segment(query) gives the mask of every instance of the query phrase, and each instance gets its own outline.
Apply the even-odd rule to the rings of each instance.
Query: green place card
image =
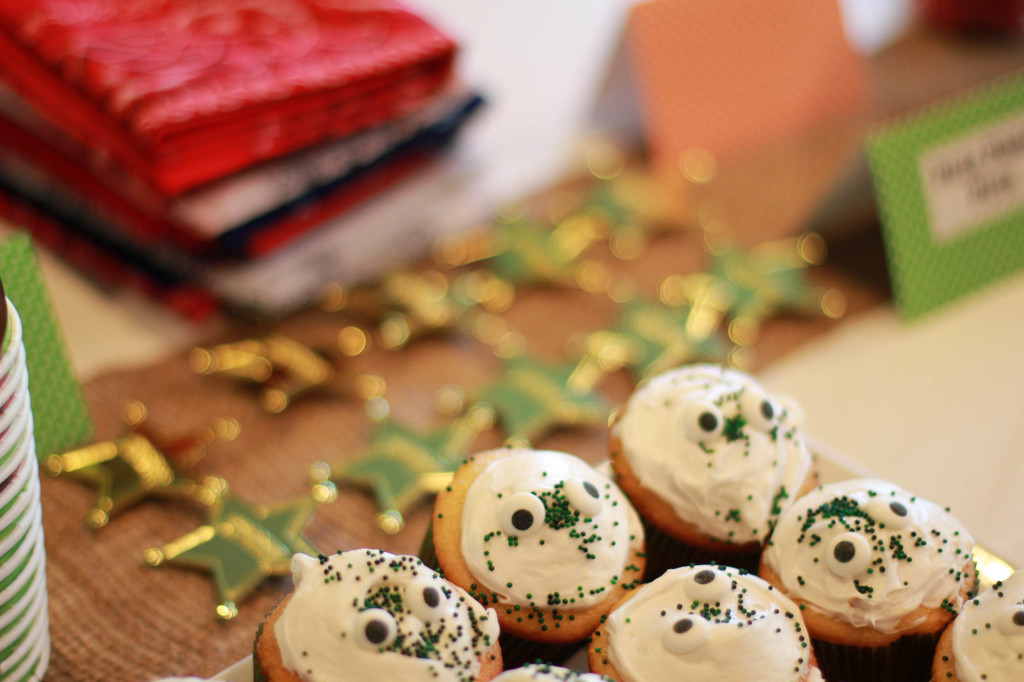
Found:
[[[93,425],[81,386],[71,365],[63,337],[44,282],[31,238],[26,233],[16,233],[0,241],[0,272],[5,292],[17,311],[22,323],[37,453],[40,458],[80,445],[90,440],[93,434]]]
[[[885,241],[889,272],[896,306],[905,319],[915,318],[1024,267],[1024,71],[916,112],[877,131],[867,140],[867,153]]]

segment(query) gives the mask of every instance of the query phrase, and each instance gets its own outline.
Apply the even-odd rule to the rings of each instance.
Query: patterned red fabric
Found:
[[[95,149],[89,164],[113,163],[146,180],[160,193],[174,195],[258,161],[375,125],[414,109],[449,80],[455,47],[451,40],[425,21],[389,0],[0,0],[0,79],[53,124]]]

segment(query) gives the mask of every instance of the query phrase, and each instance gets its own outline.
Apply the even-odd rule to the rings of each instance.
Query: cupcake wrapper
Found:
[[[257,645],[260,639],[265,621],[259,624],[257,628],[254,640],[253,647],[252,661],[253,665],[253,682],[267,682],[267,679],[261,668],[259,657],[257,651]]]
[[[531,641],[506,632],[501,634],[499,638],[504,669],[517,668],[527,664],[539,661],[556,664],[563,663],[585,644],[585,642],[559,644]]]
[[[726,552],[703,548],[688,544],[673,537],[652,524],[644,521],[646,545],[646,567],[643,582],[650,582],[663,574],[667,570],[683,566],[702,564],[717,564],[739,568],[757,574],[760,551],[742,551]]]
[[[931,678],[932,663],[939,635],[906,635],[889,646],[876,648],[841,645],[814,640],[813,645],[818,664],[826,680],[848,682],[928,682]]]
[[[433,539],[432,525],[428,525],[427,530],[422,542],[418,555],[421,561],[428,567],[437,572],[442,573],[436,551]]]

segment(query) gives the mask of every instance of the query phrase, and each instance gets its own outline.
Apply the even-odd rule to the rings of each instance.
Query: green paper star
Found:
[[[762,320],[781,312],[820,313],[819,293],[806,277],[808,262],[800,257],[795,242],[784,240],[762,244],[751,251],[730,245],[715,254],[709,270],[717,297],[723,301],[723,311],[730,319],[743,318]]]
[[[596,362],[603,372],[611,372],[627,366],[638,380],[696,360],[723,360],[726,356],[727,344],[717,335],[700,338],[693,335],[688,328],[687,309],[670,308],[658,302],[642,299],[634,299],[621,305],[618,324],[611,329],[594,332],[587,337],[584,361]]]
[[[45,460],[46,470],[54,476],[66,474],[94,485],[96,492],[93,507],[87,515],[87,523],[94,528],[104,527],[112,516],[151,496],[195,496],[199,485],[182,473],[181,468],[195,465],[215,443],[233,439],[238,436],[237,423],[232,420],[219,420],[215,426],[171,441],[157,438],[144,426],[145,408],[138,402],[128,405],[136,414],[130,430],[113,440],[100,442],[60,454],[51,455]]]
[[[221,375],[260,385],[259,402],[266,411],[274,414],[282,412],[299,397],[318,390],[341,389],[333,384],[337,376],[333,365],[313,349],[295,340],[279,334],[274,334],[260,339],[249,339],[223,344],[210,348],[193,348],[188,357],[189,366],[199,375]]]
[[[482,410],[472,410],[443,428],[425,432],[415,432],[396,422],[386,421],[379,423],[373,431],[368,446],[352,459],[331,467],[330,479],[337,483],[361,486],[370,489],[380,511],[378,522],[382,529],[388,532],[397,532],[403,526],[402,515],[426,496],[436,494],[450,482],[452,473],[461,462],[471,442],[481,430],[488,427],[493,420]]]
[[[497,222],[486,231],[456,236],[446,240],[442,258],[450,267],[479,262],[498,278],[513,285],[526,284],[569,284],[573,282],[577,258],[590,239],[581,244],[574,234],[545,226],[529,220],[521,218],[504,222]]]
[[[575,365],[551,365],[529,357],[519,357],[506,360],[500,378],[480,392],[476,400],[492,406],[506,435],[511,438],[531,441],[560,426],[604,423],[608,414],[608,409],[602,398],[591,390],[590,382],[574,378]]]
[[[210,522],[159,548],[150,548],[143,557],[152,567],[170,563],[212,572],[221,603],[216,610],[223,618],[230,618],[237,614],[236,603],[245,598],[268,577],[286,575],[290,572],[291,557],[296,553],[319,554],[302,533],[311,521],[318,502],[308,495],[268,505],[251,505],[234,496],[222,494],[212,503]]]

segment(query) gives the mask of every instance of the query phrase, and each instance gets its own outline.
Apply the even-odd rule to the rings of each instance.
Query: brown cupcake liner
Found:
[[[439,573],[443,574],[434,543],[432,525],[429,525],[422,541],[418,554],[419,559],[429,568]]]
[[[503,663],[505,670],[521,667],[527,664],[537,662],[556,664],[564,663],[577,651],[585,645],[585,641],[570,643],[560,643],[538,642],[522,638],[510,633],[503,632],[499,637]]]
[[[253,646],[252,662],[253,670],[253,682],[268,682],[266,675],[263,672],[261,667],[257,649],[260,638],[261,637],[265,621],[263,621],[258,625],[255,636]]]
[[[819,668],[828,682],[928,682],[931,678],[932,662],[940,634],[907,635],[885,647],[861,647],[837,644],[816,640],[812,641]]]
[[[669,569],[692,565],[707,564],[716,564],[738,568],[756,574],[760,557],[760,551],[739,550],[731,552],[705,548],[689,544],[674,537],[645,520],[644,524],[646,544],[646,567],[644,575],[644,582],[651,582]]]

